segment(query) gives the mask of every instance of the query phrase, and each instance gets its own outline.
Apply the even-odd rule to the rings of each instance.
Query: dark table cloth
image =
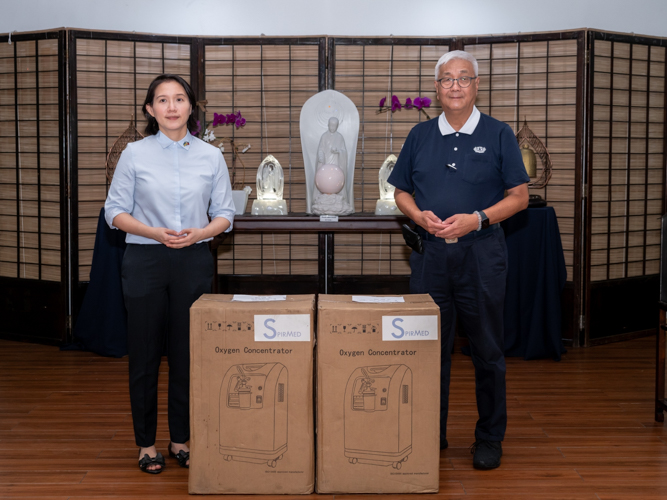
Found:
[[[73,332],[74,343],[64,347],[65,350],[76,349],[94,352],[106,356],[121,357],[127,354],[127,320],[122,291],[121,276],[121,266],[126,245],[125,241],[126,233],[109,227],[104,218],[104,207],[99,216],[89,283]]]
[[[562,342],[561,319],[561,296],[567,277],[562,245],[555,210],[551,207],[525,209],[502,223],[506,238],[509,262],[504,320],[506,356],[519,356],[527,360],[545,358],[561,359],[561,354],[566,352]]]

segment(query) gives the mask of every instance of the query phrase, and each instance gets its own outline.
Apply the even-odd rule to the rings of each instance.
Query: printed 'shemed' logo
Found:
[[[391,332],[391,334],[394,338],[398,339],[402,338],[405,334],[405,330],[402,327],[397,324],[399,323],[403,323],[404,320],[401,318],[396,318],[392,321],[392,325],[399,333]]]
[[[487,148],[480,146],[473,148],[473,151],[480,154],[485,152]]]
[[[272,341],[310,341],[311,336],[310,331],[310,315],[306,314],[298,314],[294,315],[255,315],[254,319],[255,325],[254,340],[257,342],[261,341],[265,342]]]
[[[275,339],[277,335],[277,331],[268,324],[272,323],[271,324],[275,323],[275,319],[269,318],[264,321],[264,326],[269,330],[274,333],[271,334],[273,335],[267,335],[267,332],[262,335],[267,339],[271,340]]]
[[[383,316],[382,321],[382,341],[413,340],[438,340],[438,323],[437,316]]]

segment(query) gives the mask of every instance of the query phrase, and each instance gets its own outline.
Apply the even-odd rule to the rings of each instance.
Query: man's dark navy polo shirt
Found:
[[[459,213],[470,213],[490,207],[503,199],[505,190],[529,182],[515,135],[508,125],[482,113],[473,134],[455,133],[442,136],[437,118],[416,125],[408,135],[388,182],[397,188],[409,193],[415,193],[415,202],[420,210],[430,210],[442,220]]]

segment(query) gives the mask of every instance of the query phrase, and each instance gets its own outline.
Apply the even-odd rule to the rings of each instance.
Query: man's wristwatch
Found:
[[[477,231],[478,231],[489,228],[490,222],[488,218],[484,212],[482,211],[475,211],[474,214],[477,215],[478,219],[478,226]]]

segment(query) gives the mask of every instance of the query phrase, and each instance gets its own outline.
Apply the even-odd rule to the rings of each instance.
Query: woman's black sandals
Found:
[[[181,450],[177,453],[172,452],[171,443],[169,443],[168,448],[169,456],[176,459],[178,462],[179,466],[185,468],[189,468],[189,464],[187,463],[189,460],[189,452]]]
[[[138,463],[140,469],[144,472],[151,474],[158,474],[162,472],[165,467],[165,461],[163,456],[158,451],[157,456],[152,458],[146,453],[143,458],[140,459]],[[149,467],[158,465],[161,468],[149,469]]]

